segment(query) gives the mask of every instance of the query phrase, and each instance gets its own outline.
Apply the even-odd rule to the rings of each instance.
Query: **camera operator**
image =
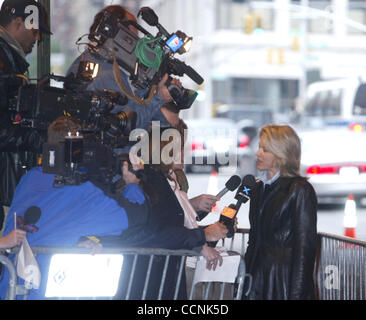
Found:
[[[20,216],[29,208],[33,206],[39,207],[42,213],[39,220],[36,224],[38,231],[27,235],[28,242],[32,246],[53,246],[64,247],[75,246],[82,239],[87,243],[91,241],[89,236],[96,235],[103,246],[122,246],[162,248],[174,250],[179,249],[191,249],[201,246],[207,241],[214,241],[220,239],[218,232],[214,227],[204,230],[192,230],[179,226],[147,225],[148,212],[144,195],[134,179],[125,172],[126,186],[119,197],[112,198],[90,181],[77,185],[59,187],[55,185],[55,175],[43,173],[42,168],[36,167],[23,176],[17,188],[7,220],[4,234],[8,235],[12,232],[14,224],[14,211]],[[49,126],[48,135],[48,143],[55,144],[64,141],[68,132],[75,134],[81,127],[79,123],[71,118],[59,117]],[[28,299],[43,299],[46,287],[47,277],[45,277],[41,284],[40,290],[32,290]],[[37,257],[42,274],[47,274],[51,257],[47,255],[41,255]],[[0,292],[1,298],[6,289],[6,280],[0,283]]]
[[[40,4],[33,0],[5,0],[2,5],[0,12],[0,182],[0,230],[2,226],[4,215],[3,210],[3,206],[9,206],[13,197],[15,187],[26,170],[32,167],[36,164],[36,153],[41,152],[44,138],[38,132],[33,129],[21,127],[15,123],[20,119],[14,119],[14,115],[10,111],[10,101],[17,96],[19,88],[28,81],[26,76],[29,65],[26,60],[26,55],[30,54],[36,42],[41,40],[43,34],[51,34],[48,24],[46,10]],[[38,26],[32,17],[33,24],[27,24],[27,18],[32,14],[39,17]]]
[[[185,192],[181,192],[173,172],[175,168],[182,168],[174,163],[163,161],[163,151],[168,143],[162,140],[160,146],[156,146],[151,136],[149,142],[149,159],[148,164],[143,165],[139,163],[139,159],[131,153],[130,160],[133,165],[133,169],[140,178],[138,179],[129,173],[127,163],[124,164],[123,171],[125,180],[135,184],[140,184],[147,200],[148,204],[148,215],[146,219],[146,225],[153,230],[154,226],[160,226],[168,230],[176,230],[174,235],[162,231],[158,236],[168,244],[172,244],[176,241],[174,237],[180,237],[181,230],[190,230],[195,233],[204,232],[207,240],[211,235],[220,239],[225,238],[228,229],[222,224],[217,222],[205,228],[199,228],[197,224],[193,224],[189,222],[194,210],[189,201]],[[171,257],[165,278],[166,285],[163,292],[163,299],[172,299],[176,290],[175,286],[178,281],[180,262],[180,257]],[[156,299],[162,277],[165,259],[159,256],[154,258],[154,262],[152,266],[152,274],[147,291],[147,299]],[[207,262],[207,268],[215,270],[217,266],[221,265],[223,261],[219,253],[215,249],[211,248],[204,242],[194,248],[204,256]],[[185,273],[180,280],[180,286],[178,292],[178,299],[186,299]],[[149,259],[142,257],[139,260],[138,271],[145,275],[149,263]],[[182,132],[186,127],[181,120],[176,131],[179,136],[180,147],[184,146],[184,133]],[[144,279],[140,279],[141,282],[134,285],[134,296],[131,298],[137,298],[144,285]],[[152,165],[155,151],[159,153],[160,163]],[[121,283],[128,282],[127,273],[121,277]],[[118,294],[123,296],[126,286],[120,285],[122,291]],[[183,154],[179,151],[177,162],[182,163],[181,156]],[[132,227],[127,232],[138,233]],[[126,259],[124,263],[128,264],[134,262]],[[142,170],[142,177],[138,170]]]
[[[105,89],[111,91],[123,93],[114,77],[113,68],[113,64],[103,60],[98,55],[98,49],[92,41],[92,35],[94,34],[106,11],[121,20],[137,22],[136,18],[120,5],[112,5],[103,9],[95,16],[94,21],[90,29],[89,38],[91,41],[84,52],[76,59],[69,69],[67,73],[77,75],[80,61],[86,61],[99,64],[99,70],[98,74],[88,86],[87,89],[92,91]],[[162,113],[161,108],[164,104],[171,102],[172,98],[166,85],[165,84],[169,75],[165,75],[158,85],[157,92],[150,103],[145,106],[140,105],[136,102],[129,99],[127,105],[123,106],[117,106],[113,112],[118,112],[122,110],[130,110],[138,113],[136,128],[149,129],[152,120],[160,121],[163,126],[169,126],[169,123]],[[130,82],[129,77],[124,69],[120,67],[121,76],[125,86],[131,92],[140,98],[145,95],[147,90],[143,90],[135,91]],[[173,78],[172,84],[182,87],[179,80]],[[130,25],[129,29],[137,35],[137,29]]]

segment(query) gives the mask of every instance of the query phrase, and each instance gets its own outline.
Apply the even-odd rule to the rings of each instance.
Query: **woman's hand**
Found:
[[[10,249],[19,245],[23,242],[27,235],[25,231],[18,229],[16,229],[11,232],[11,233],[4,237],[0,238],[0,248],[5,249]]]
[[[210,212],[213,206],[214,207],[216,203],[216,202],[220,200],[220,199],[213,195],[212,195],[203,194],[199,196],[191,199],[189,200],[191,204],[196,212],[201,211]]]
[[[212,224],[204,229],[205,234],[206,238],[206,241],[211,242],[217,241],[226,237],[228,231],[227,227],[223,224],[219,222],[214,223],[216,224]]]
[[[217,265],[222,266],[223,262],[223,259],[219,252],[205,244],[202,249],[201,253],[205,258],[207,262],[206,267],[209,270],[216,270]]]

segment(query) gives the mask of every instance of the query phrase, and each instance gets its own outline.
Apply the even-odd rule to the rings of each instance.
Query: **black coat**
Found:
[[[150,212],[148,220],[148,225],[153,226],[158,225],[164,228],[180,228],[184,227],[184,211],[174,193],[165,175],[159,171],[149,169],[146,170],[147,180],[154,188],[155,194],[150,194],[151,204]],[[185,270],[184,267],[180,280],[179,277],[179,272],[181,264],[181,257],[176,257],[172,256],[169,261],[162,298],[164,300],[169,300],[173,299],[178,281],[180,281],[178,292],[178,300],[183,300],[187,299]],[[158,291],[162,280],[165,258],[157,256],[152,266],[152,274],[147,293],[149,299],[156,299],[158,295]],[[194,237],[197,246],[201,246],[205,243],[202,238],[198,241],[198,237]],[[202,236],[203,230],[186,230],[192,232],[199,232]],[[170,241],[174,242],[175,235]],[[147,265],[147,258],[144,263]],[[142,259],[140,266],[142,268]],[[162,238],[165,235],[161,234]]]
[[[313,276],[317,244],[317,199],[313,187],[303,178],[280,178],[264,190],[262,182],[258,182],[255,188],[251,199],[249,216],[250,226],[249,241],[245,259],[247,270],[253,277],[252,290],[247,298],[254,300],[302,300],[315,299]]]
[[[151,202],[148,209],[145,202],[142,206],[129,204],[125,201],[120,203],[126,210],[129,222],[129,228],[119,237],[99,237],[103,246],[108,247],[117,245],[126,246],[137,246],[153,248],[180,249],[190,249],[199,248],[206,243],[204,229],[188,229],[184,227],[184,212],[167,179],[161,171],[145,169],[145,178],[153,188],[149,195]],[[180,279],[178,278],[181,265],[181,257],[171,256],[168,265],[162,297],[163,300],[170,300],[174,298],[176,289],[176,285],[180,280],[177,299],[182,300],[187,299],[185,270],[184,268]],[[158,298],[159,291],[162,280],[165,261],[165,256],[154,256],[149,284],[146,293],[146,299],[150,300],[154,300]],[[150,256],[139,256],[132,288],[130,299],[136,300],[141,299],[145,283],[145,275],[147,274]],[[115,299],[125,299],[133,263],[133,257],[126,254],[120,280],[119,289]]]

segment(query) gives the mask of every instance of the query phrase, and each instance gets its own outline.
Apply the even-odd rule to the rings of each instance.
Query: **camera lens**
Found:
[[[136,127],[137,116],[136,112],[130,111],[122,111],[118,113],[117,114],[111,115],[105,118],[105,127],[106,133],[110,136],[128,136],[132,130],[134,130]]]

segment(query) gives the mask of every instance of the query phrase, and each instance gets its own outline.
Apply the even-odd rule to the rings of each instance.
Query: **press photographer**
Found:
[[[163,126],[170,126],[161,109],[163,105],[174,101],[179,108],[190,108],[197,95],[195,92],[183,88],[179,80],[171,78],[170,75],[182,76],[186,73],[202,84],[203,79],[191,68],[173,57],[173,49],[168,50],[168,44],[172,45],[174,39],[178,40],[179,46],[186,45],[185,39],[192,40],[184,37],[179,33],[184,39],[177,37],[173,39],[167,38],[168,34],[162,26],[158,23],[158,19],[152,10],[141,9],[139,14],[160,29],[156,39],[136,22],[136,18],[121,6],[116,5],[106,7],[96,15],[88,36],[90,41],[84,53],[79,56],[69,69],[68,74],[76,74],[81,61],[88,61],[99,64],[99,73],[88,86],[88,90],[101,90],[106,89],[124,94],[128,97],[128,105],[116,107],[115,112],[123,110],[131,110],[137,112],[137,128],[147,129],[153,121],[160,121]],[[144,37],[140,39],[137,32],[142,31]],[[182,52],[183,48],[177,51]]]
[[[36,42],[41,40],[43,34],[51,34],[48,24],[46,10],[40,4],[33,0],[5,0],[2,5],[0,12],[0,182],[0,230],[3,223],[3,206],[9,206],[12,200],[15,188],[21,177],[27,170],[36,165],[37,153],[41,152],[42,148],[42,144],[45,139],[43,134],[31,128],[20,127],[13,115],[9,110],[10,101],[16,96],[19,88],[28,81],[27,75],[29,65],[26,60],[26,55],[30,54]],[[32,28],[27,28],[26,20],[30,15],[35,14],[35,9],[39,9],[36,16],[40,17],[38,22],[31,25]]]

